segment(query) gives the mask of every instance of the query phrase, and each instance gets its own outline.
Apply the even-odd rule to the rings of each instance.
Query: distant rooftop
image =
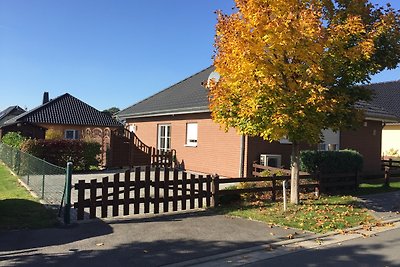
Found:
[[[35,108],[11,119],[4,123],[7,125],[21,122],[25,122],[37,124],[55,124],[93,126],[121,127],[122,124],[107,114],[101,112],[80,100],[67,93],[66,93]]]

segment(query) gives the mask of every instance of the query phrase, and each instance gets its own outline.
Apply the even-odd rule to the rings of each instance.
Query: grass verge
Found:
[[[9,170],[4,164],[0,163],[0,230],[21,229],[30,229],[45,228],[54,226],[58,223],[55,211],[47,209],[22,186],[18,182],[17,177],[13,176]]]
[[[366,209],[361,207],[354,197],[350,196],[322,196],[319,200],[307,199],[303,200],[300,205],[289,205],[286,212],[283,211],[283,203],[278,202],[274,203],[268,201],[238,202],[229,205],[225,205],[216,209],[218,213],[250,219],[265,222],[272,225],[286,226],[318,233],[325,233],[331,231],[344,229],[362,225],[368,225],[376,222]]]
[[[391,192],[400,190],[400,181],[395,181],[397,182],[390,182],[389,187],[385,187],[382,183],[366,183],[360,184],[360,185],[355,194],[359,196],[364,195]]]

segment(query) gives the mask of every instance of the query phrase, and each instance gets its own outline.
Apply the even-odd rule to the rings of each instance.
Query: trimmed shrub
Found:
[[[353,150],[329,151],[312,151],[308,150],[306,151],[301,151],[300,156],[300,169],[305,172],[314,173],[318,171],[325,174],[336,173],[342,173],[353,172],[362,170],[363,163],[363,159],[362,155],[358,152]]]
[[[26,137],[22,136],[20,132],[9,132],[2,137],[2,141],[3,143],[12,147],[17,148],[19,149],[24,141],[27,139]]]
[[[89,142],[81,140],[26,140],[22,145],[21,150],[58,166],[64,167],[69,161],[73,162],[74,168],[76,170],[89,170],[91,166],[97,166],[99,162],[97,158],[101,151],[101,144],[94,142]]]

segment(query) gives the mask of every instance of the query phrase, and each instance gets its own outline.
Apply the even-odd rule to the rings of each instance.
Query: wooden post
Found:
[[[78,189],[78,201],[77,216],[77,220],[83,220],[84,218],[84,212],[85,202],[84,204],[85,198],[84,200],[85,194],[85,181],[83,180],[79,180],[77,185]]]
[[[160,194],[159,190],[160,186],[160,168],[156,166],[155,171],[154,189],[154,213],[157,214],[159,213]]]
[[[276,181],[275,177],[276,179],[276,174],[273,174],[272,177],[272,201],[275,202],[276,200]]]
[[[91,179],[90,184],[90,207],[89,218],[92,219],[96,218],[96,207],[97,189],[97,179]]]
[[[124,199],[123,214],[126,215],[124,216],[129,215],[129,209],[130,187],[130,174],[131,170],[129,169],[125,171],[124,178]]]
[[[359,186],[360,182],[359,172],[360,171],[356,170],[355,175],[355,190],[357,190]]]
[[[102,218],[106,218],[108,215],[108,190],[109,180],[108,176],[102,178],[102,198],[101,203],[102,201],[101,212],[101,216]]]
[[[140,212],[140,206],[141,198],[140,200],[141,182],[141,169],[140,167],[136,167],[135,169],[135,173],[134,192],[134,214],[139,214]]]
[[[115,173],[117,174],[114,174],[113,185],[112,206],[112,213],[114,217],[119,215],[119,183],[120,177],[119,173]]]
[[[385,178],[384,185],[385,187],[389,187],[390,183],[390,168],[391,162],[389,162],[389,166],[385,166],[384,180]]]
[[[182,210],[186,210],[187,194],[187,174],[188,173],[184,172],[182,174],[182,202],[181,204]]]
[[[213,207],[217,207],[219,203],[218,204],[218,200],[219,196],[218,197],[219,189],[219,178],[218,174],[216,174],[213,176],[212,183],[212,197],[211,206]]]

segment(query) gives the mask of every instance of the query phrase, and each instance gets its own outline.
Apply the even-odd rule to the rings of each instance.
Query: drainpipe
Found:
[[[241,135],[240,150],[240,161],[239,172],[239,176],[240,178],[244,177],[244,166],[245,150],[245,136],[243,135]]]

